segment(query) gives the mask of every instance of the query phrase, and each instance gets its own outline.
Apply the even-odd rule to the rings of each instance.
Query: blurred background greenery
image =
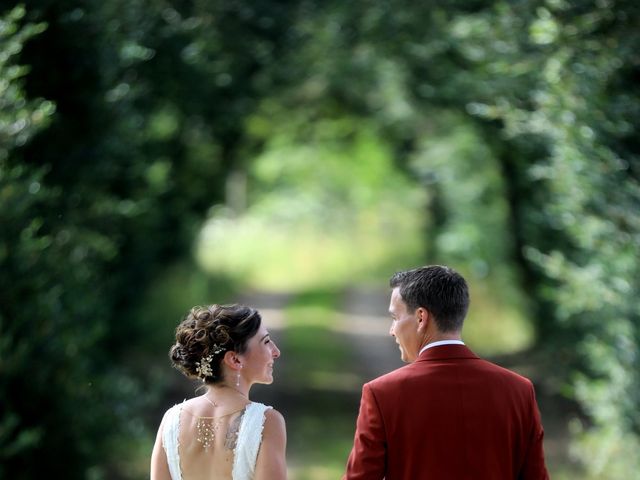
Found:
[[[425,2],[304,1],[34,0],[25,3],[3,0],[0,7],[0,478],[146,479],[150,450],[163,409],[193,394],[194,387],[171,369],[166,355],[176,323],[195,304],[240,301],[259,306],[283,351],[274,386],[255,388],[256,399],[274,404],[287,417],[292,480],[339,479],[350,449],[361,383],[400,364],[397,350],[386,336],[387,279],[394,271],[427,263],[449,263],[469,277],[473,304],[463,337],[477,352],[528,375],[535,381],[547,435],[545,447],[553,478],[628,479],[640,472],[640,309],[638,301],[640,270],[640,151],[637,132],[640,116],[640,4],[630,0],[463,1]]]

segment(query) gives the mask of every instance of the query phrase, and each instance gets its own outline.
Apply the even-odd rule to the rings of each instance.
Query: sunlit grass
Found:
[[[196,249],[196,258],[204,270],[212,273],[232,276],[247,287],[265,291],[286,291],[295,292],[318,288],[339,287],[346,283],[368,278],[373,274],[395,265],[415,262],[423,248],[417,227],[401,224],[405,221],[397,218],[394,224],[386,227],[381,222],[372,220],[370,215],[363,214],[360,222],[346,231],[311,223],[284,224],[249,216],[238,218],[213,217],[203,228]]]
[[[359,386],[346,368],[351,362],[349,347],[341,336],[335,333],[335,328],[342,317],[338,310],[341,299],[340,292],[331,290],[313,290],[297,295],[285,309],[285,345],[287,357],[291,359],[286,368],[287,388],[294,388],[300,398],[293,410],[294,414],[288,418],[290,473],[291,480],[333,480],[341,477],[352,442],[356,405],[342,400],[353,396],[354,388]]]
[[[296,431],[291,433],[290,438],[292,445],[296,446],[297,456],[292,459],[290,471],[291,480],[335,480],[340,478],[344,472],[348,456],[351,449],[353,438],[353,418],[332,416],[328,418],[321,415],[309,415],[301,419],[296,425]]]
[[[310,289],[329,288],[338,289],[351,284],[370,282],[386,283],[389,275],[400,266],[418,265],[420,261],[421,235],[406,225],[390,234],[367,215],[363,215],[362,223],[354,226],[351,232],[339,232],[328,228],[324,230],[310,224],[284,226],[249,216],[242,218],[215,217],[204,227],[196,251],[198,261],[206,271],[233,277],[237,282],[257,290],[299,292]],[[498,286],[505,283],[490,277],[475,281],[472,275],[467,275],[472,285],[472,304],[464,330],[464,339],[481,354],[501,354],[515,351],[528,347],[533,342],[533,328],[519,304],[506,289]],[[305,330],[299,333],[291,323],[290,335],[294,338],[313,334],[308,327],[327,325],[327,317],[307,309],[304,316]],[[305,338],[298,338],[301,344],[306,344]]]
[[[292,480],[334,480],[340,478],[344,472],[344,465],[337,465],[315,464],[302,467],[293,467],[289,470]]]
[[[328,290],[320,291],[316,290],[299,295],[285,310],[287,356],[295,361],[288,362],[287,369],[288,373],[299,384],[303,387],[315,388],[326,381],[326,377],[330,377],[334,374],[344,373],[344,366],[347,360],[346,347],[336,340],[332,327],[339,321],[339,316],[336,310],[338,298],[338,293]]]

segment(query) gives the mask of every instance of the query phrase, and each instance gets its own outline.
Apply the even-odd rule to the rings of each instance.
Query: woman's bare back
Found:
[[[259,403],[238,404],[214,411],[214,415],[203,415],[212,411],[202,408],[201,402],[191,400],[175,406],[168,411],[163,422],[163,443],[172,480],[196,480],[216,478],[222,480],[248,480],[253,478],[255,469],[257,456],[261,443],[266,411],[271,408]]]
[[[216,478],[232,480],[232,471],[239,430],[246,406],[240,410],[216,417],[195,415],[187,408],[183,408],[180,416],[179,449],[180,461],[183,480],[195,480]]]

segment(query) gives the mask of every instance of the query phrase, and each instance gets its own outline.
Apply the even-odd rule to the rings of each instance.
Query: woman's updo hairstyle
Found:
[[[206,307],[194,307],[179,325],[176,330],[176,342],[169,351],[169,356],[174,367],[190,378],[198,378],[209,384],[219,383],[223,380],[221,361],[227,351],[233,351],[240,354],[246,352],[248,340],[257,333],[261,323],[261,316],[257,310],[246,306],[238,305],[218,305],[214,304]]]

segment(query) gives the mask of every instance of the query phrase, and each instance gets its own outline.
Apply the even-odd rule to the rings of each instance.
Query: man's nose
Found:
[[[389,331],[389,335],[395,337],[394,329],[395,325],[395,321],[393,321],[390,327]]]

